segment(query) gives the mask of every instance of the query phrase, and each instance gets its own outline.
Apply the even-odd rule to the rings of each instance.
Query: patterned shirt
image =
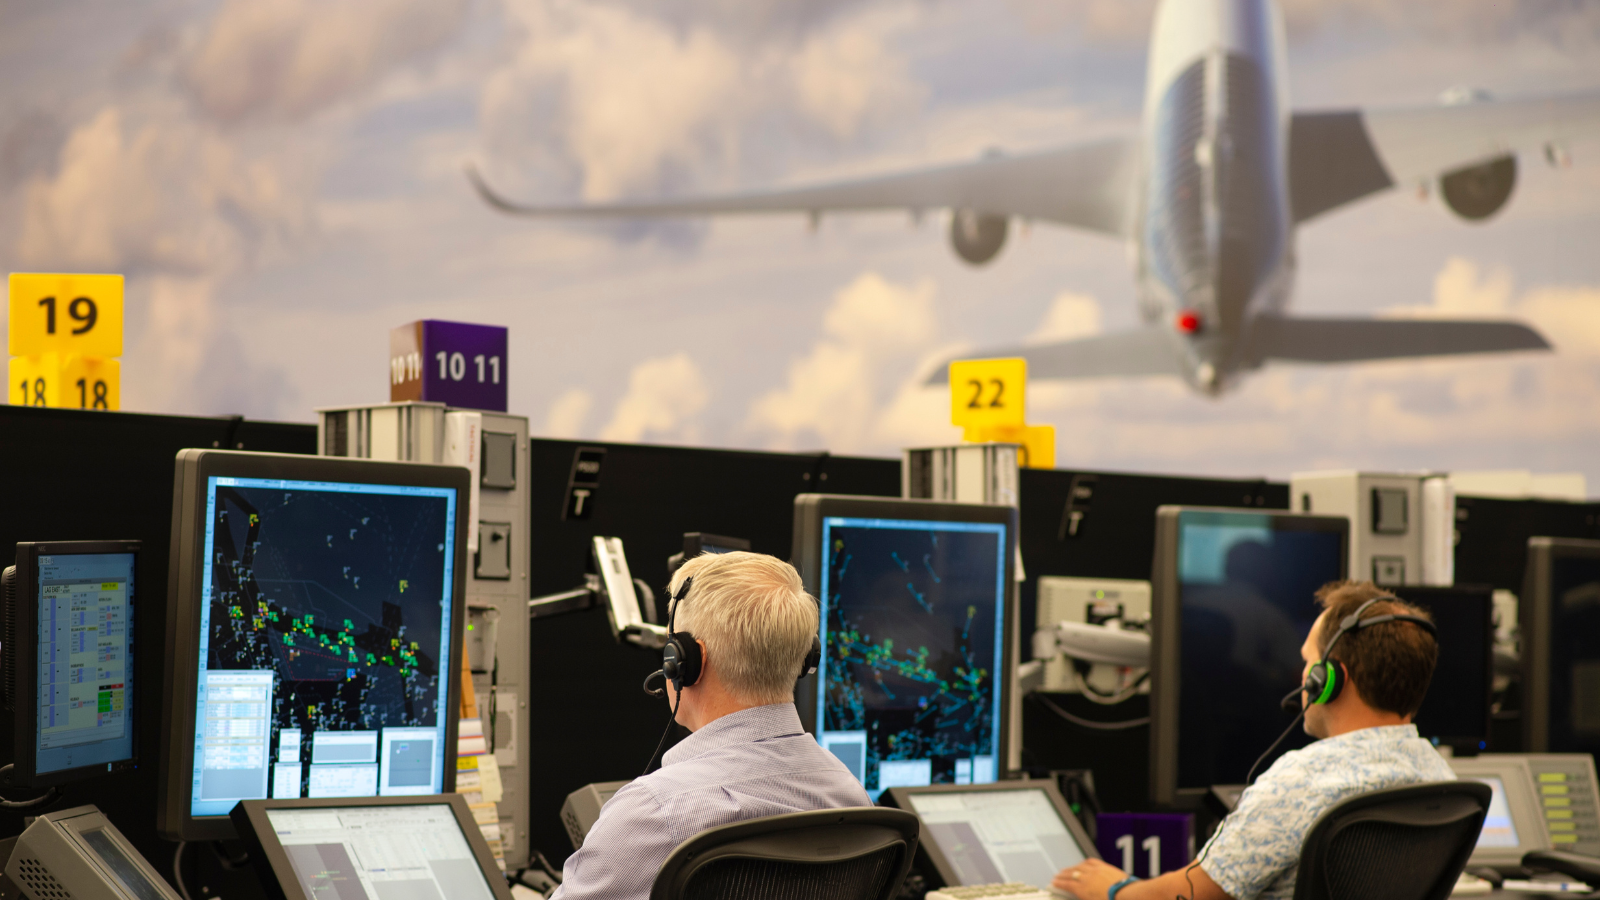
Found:
[[[658,870],[676,847],[703,830],[739,821],[800,811],[872,805],[861,784],[835,756],[822,748],[802,726],[792,702],[751,708],[722,716],[690,735],[665,754],[662,768],[623,787],[605,805],[581,848],[564,863],[563,882],[551,900],[582,900],[602,897],[614,900],[647,900]]]
[[[1302,845],[1317,817],[1340,801],[1360,793],[1418,783],[1456,780],[1452,768],[1430,743],[1420,738],[1414,724],[1365,728],[1315,742],[1305,748],[1285,753],[1244,792],[1237,807],[1224,821],[1202,852],[1200,866],[1233,900],[1292,900]]]

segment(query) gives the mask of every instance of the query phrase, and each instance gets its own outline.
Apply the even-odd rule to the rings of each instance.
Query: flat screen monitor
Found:
[[[171,652],[167,661],[161,802],[157,810],[158,828],[169,840],[232,837],[229,811],[242,799],[435,794],[453,789],[464,587],[466,518],[471,476],[464,467],[276,454],[189,450],[178,453],[168,611]]]
[[[1528,569],[1519,608],[1524,692],[1523,748],[1535,752],[1571,752],[1600,753],[1600,541],[1533,536],[1528,543]]]
[[[1012,507],[824,495],[800,495],[795,502],[795,558],[809,591],[820,599],[823,651],[817,675],[801,681],[800,714],[821,744],[846,764],[874,797],[891,786],[993,783],[1007,766],[1014,643],[1012,609],[1016,511]]]
[[[19,542],[14,565],[4,572],[6,633],[4,637],[5,701],[15,716],[12,783],[25,786],[49,786],[134,767],[137,749],[134,623],[139,584],[139,541]]]
[[[1451,765],[1458,778],[1476,780],[1489,785],[1493,791],[1490,807],[1470,861],[1472,865],[1519,865],[1523,855],[1529,851],[1549,848],[1550,844],[1531,771],[1524,756],[1486,754],[1476,757],[1451,759]]]
[[[271,900],[511,900],[510,891],[463,797],[453,794],[435,797],[397,797],[242,801],[230,812]]]
[[[1438,652],[1437,664],[1424,701],[1414,718],[1419,734],[1439,745],[1447,745],[1472,754],[1488,748],[1493,682],[1493,648],[1495,635],[1492,586],[1423,587],[1402,586],[1385,588],[1403,600],[1429,611],[1437,630]]]
[[[1299,651],[1319,612],[1313,593],[1324,584],[1345,578],[1350,521],[1344,517],[1214,508],[1164,506],[1157,509],[1156,545],[1152,571],[1152,668],[1151,793],[1156,804],[1172,804],[1179,790],[1205,791],[1212,784],[1243,784],[1253,763],[1289,724],[1290,715],[1279,708],[1280,699],[1301,682],[1304,664]],[[1305,745],[1306,738],[1297,732],[1284,742],[1283,751]]]
[[[1021,881],[1047,891],[1054,875],[1064,868],[1099,857],[1094,845],[1052,782],[1009,781],[986,785],[939,785],[928,787],[890,787],[886,803],[915,813],[922,822],[919,849],[925,853],[945,887]]]

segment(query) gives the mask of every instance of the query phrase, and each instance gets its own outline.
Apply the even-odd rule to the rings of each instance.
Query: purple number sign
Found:
[[[390,330],[390,402],[409,401],[441,402],[453,407],[503,412],[507,411],[507,362],[508,328],[435,320],[421,320]]]
[[[1096,817],[1097,828],[1096,845],[1104,860],[1132,875],[1147,878],[1182,868],[1194,855],[1194,816],[1186,813],[1102,813]]]

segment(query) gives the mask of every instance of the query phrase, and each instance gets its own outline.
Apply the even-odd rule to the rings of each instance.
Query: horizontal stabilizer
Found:
[[[1119,376],[1182,375],[1174,340],[1163,328],[1142,328],[1130,331],[1053,343],[982,349],[964,353],[955,359],[1026,358],[1029,379],[1074,379]],[[926,383],[932,385],[947,384],[949,360],[933,372]]]
[[[1254,322],[1248,342],[1253,357],[1260,361],[1273,360],[1321,363],[1550,349],[1550,345],[1537,331],[1521,323],[1506,321],[1454,321],[1419,319],[1326,319],[1265,317]]]

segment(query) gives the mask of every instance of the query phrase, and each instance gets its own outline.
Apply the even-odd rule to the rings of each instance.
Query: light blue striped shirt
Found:
[[[1365,728],[1317,741],[1304,748],[1285,753],[1244,792],[1236,809],[1226,818],[1201,854],[1200,868],[1234,900],[1292,900],[1302,845],[1314,821],[1324,812],[1346,798],[1375,790],[1419,783],[1456,780],[1453,769],[1429,742],[1420,738],[1414,724]]]
[[[821,748],[802,726],[792,702],[751,708],[724,716],[702,727],[664,754],[662,768],[623,787],[606,803],[580,849],[565,861],[562,884],[552,899],[647,900],[658,869],[676,847],[705,829],[744,820],[801,811],[871,805],[863,787],[834,755]]]

